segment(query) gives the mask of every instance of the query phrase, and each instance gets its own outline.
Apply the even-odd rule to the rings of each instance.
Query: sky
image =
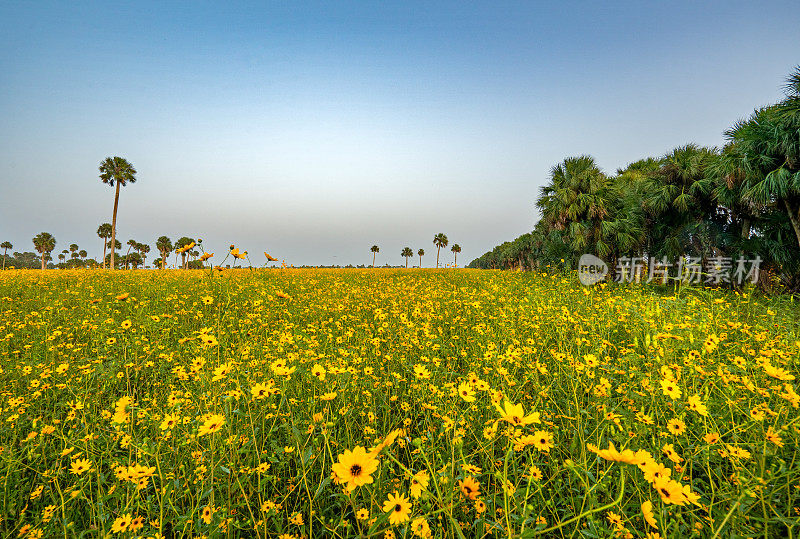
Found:
[[[218,263],[231,243],[249,251],[254,266],[264,263],[263,250],[293,265],[371,264],[370,246],[380,246],[376,264],[402,265],[401,248],[426,249],[423,266],[435,265],[434,235],[443,232],[463,249],[457,261],[462,266],[497,245],[531,230],[538,218],[534,203],[553,166],[568,156],[589,154],[609,173],[643,157],[659,156],[686,142],[722,147],[724,130],[757,107],[780,101],[784,81],[800,60],[800,13],[795,2],[403,2],[0,2],[0,241],[12,241],[15,251],[33,251],[32,237],[44,230],[57,237],[56,254],[74,242],[98,259],[103,249],[96,227],[111,220],[115,190],[99,181],[98,165],[106,156],[123,156],[137,168],[137,182],[121,189],[116,238],[151,244],[154,255],[157,236],[201,238]],[[440,260],[453,262],[449,246]]]

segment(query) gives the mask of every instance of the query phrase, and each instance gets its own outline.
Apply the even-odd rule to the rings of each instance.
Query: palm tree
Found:
[[[438,233],[434,238],[433,242],[437,249],[437,258],[436,267],[438,270],[439,264],[439,253],[440,249],[448,245],[448,240],[447,236],[443,233]]]
[[[420,266],[418,267],[422,268],[422,264],[421,260],[425,253],[424,249],[420,248],[417,253],[419,255],[420,261]]]
[[[0,245],[4,250],[2,268],[4,271],[6,260],[6,254],[8,249],[12,249],[13,248],[13,244],[9,241],[5,241]]]
[[[746,187],[743,198],[757,204],[769,205],[784,214],[788,218],[800,247],[800,138],[797,134],[800,130],[800,113],[789,114],[789,110],[792,106],[797,107],[800,99],[800,69],[789,78],[788,98],[778,105],[759,109],[754,112],[748,120],[737,122],[734,127],[725,132],[725,137],[736,146],[739,157],[737,164],[746,174]]]
[[[401,253],[401,256],[405,257],[406,261],[406,268],[408,268],[408,258],[413,256],[414,255],[413,250],[409,247],[404,247]]]
[[[168,253],[172,251],[173,247],[172,243],[169,237],[165,236],[162,236],[157,239],[156,246],[161,254],[161,268],[164,269],[166,268],[167,257]]]
[[[115,240],[112,251],[120,250],[123,247],[119,240]],[[106,267],[110,267],[110,263],[112,255],[110,251],[105,258],[104,263]],[[111,238],[108,241],[108,247],[112,249]],[[120,261],[118,259],[114,264],[121,265]]]
[[[585,155],[576,157],[570,157],[553,167],[550,172],[550,182],[541,189],[536,204],[540,211],[548,232],[556,231],[575,254],[590,251],[599,256],[605,256],[610,249],[609,244],[602,239],[602,224],[609,214],[609,202],[611,198],[611,181],[599,168],[591,156]]]
[[[128,269],[129,261],[129,257],[131,249],[135,249],[138,244],[134,239],[129,239],[127,243],[126,243],[129,247],[128,251],[126,252],[125,259],[125,269]]]
[[[111,239],[114,244],[116,237],[116,220],[120,185],[124,186],[128,183],[135,183],[136,179],[135,175],[136,171],[132,164],[123,158],[116,156],[112,158],[108,157],[99,165],[100,177],[101,181],[112,187],[116,186],[115,197],[112,220],[112,230]],[[114,270],[114,252],[112,249],[111,258],[111,269]]]
[[[457,254],[461,252],[461,248],[458,244],[454,244],[451,249],[451,250],[454,254],[454,266],[458,267],[457,266]]]
[[[191,244],[195,243],[193,239],[185,236],[177,240],[174,246],[177,252],[180,248],[181,260],[181,266],[183,269],[187,269],[187,251],[183,249],[185,247]]]
[[[105,265],[106,251],[108,246],[108,242],[112,235],[112,225],[108,223],[104,223],[99,226],[97,232],[98,236],[103,240],[103,266],[105,269]]]
[[[36,249],[41,255],[41,269],[45,270],[45,259],[55,247],[56,243],[56,240],[50,233],[42,232],[33,238],[33,243]]]
[[[377,245],[373,245],[370,249],[370,250],[373,254],[373,259],[372,266],[374,269],[375,265],[375,257],[376,255],[379,251],[380,250],[378,246]]]
[[[781,111],[786,118],[800,118],[800,66],[797,66],[793,72],[788,78],[785,87],[787,97],[780,105]]]
[[[76,254],[79,249],[79,246],[74,243],[69,245],[69,250],[71,254],[71,258],[76,258],[78,254]]]
[[[143,268],[145,267],[147,255],[151,250],[151,247],[147,244],[138,244],[137,249],[137,251],[141,254],[142,258],[142,264]]]
[[[64,259],[65,261],[65,256],[64,252],[60,253],[59,253],[58,257],[61,262],[63,263]]]
[[[85,262],[85,260],[88,255],[87,251],[82,249],[83,250],[80,250],[78,254],[81,259]]]

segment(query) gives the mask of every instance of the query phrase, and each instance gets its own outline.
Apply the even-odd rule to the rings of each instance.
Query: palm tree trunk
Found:
[[[419,258],[420,259],[419,268],[422,268],[421,259],[421,254]]]
[[[438,246],[437,248],[437,257],[436,266],[437,270],[439,266],[439,252],[440,248]]]
[[[788,215],[798,240],[798,244],[800,247],[800,216],[798,216],[798,206],[791,203],[788,199],[784,198],[784,203],[787,210]]]
[[[6,257],[7,249],[4,249],[4,253],[3,260],[2,268],[4,271],[6,261]]]
[[[741,230],[742,239],[749,239],[751,226],[751,222],[749,218],[743,218],[742,223],[742,232]]]
[[[106,258],[108,242],[108,238],[103,237],[103,241],[104,245],[103,252],[102,265],[105,270],[106,264],[105,260]]]
[[[376,254],[377,253],[373,252],[373,259],[372,266],[373,270],[375,266],[375,260]]]
[[[406,269],[408,269],[408,257],[405,257],[406,261]]]
[[[457,267],[457,253],[454,253],[454,267]]]
[[[118,200],[120,188],[120,184],[117,180],[116,186],[115,197],[112,220],[112,236],[111,240],[112,246],[111,257],[110,262],[111,270],[115,270],[115,257],[116,235],[116,221],[118,205]]]
[[[45,253],[46,252],[42,251],[41,256],[41,269],[44,270],[45,270]]]
[[[127,253],[126,252],[125,263],[125,269],[127,270],[129,266],[129,256],[132,246],[129,246],[129,249]]]

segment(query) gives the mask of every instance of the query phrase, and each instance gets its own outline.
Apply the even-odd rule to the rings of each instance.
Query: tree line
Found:
[[[439,233],[434,236],[433,243],[437,248],[436,268],[439,268],[439,260],[440,250],[448,246],[449,242],[448,237],[443,233]],[[410,247],[406,246],[401,251],[401,255],[405,260],[405,267],[408,268],[408,259],[414,256],[414,250]],[[451,251],[454,255],[454,267],[457,267],[457,256],[461,251],[461,247],[457,244],[452,244]],[[372,268],[375,268],[375,260],[376,256],[380,251],[379,245],[374,245],[369,249],[373,255],[372,264]],[[417,252],[419,259],[419,267],[422,268],[422,258],[425,254],[425,250],[421,247]]]
[[[44,270],[48,267],[66,268],[87,267],[99,267],[115,269],[128,268],[137,269],[140,265],[145,266],[147,257],[151,250],[150,245],[130,238],[126,244],[128,248],[123,256],[119,251],[123,248],[120,241],[116,239],[117,232],[116,225],[120,187],[136,182],[136,170],[132,164],[124,158],[116,156],[104,159],[99,166],[100,178],[101,182],[115,188],[114,204],[111,223],[102,223],[97,230],[97,234],[103,243],[103,255],[101,261],[87,258],[87,252],[74,243],[57,255],[59,263],[53,263],[53,252],[57,243],[55,238],[50,232],[41,232],[31,239],[36,252],[13,252],[10,258],[7,251],[15,246],[9,241],[0,243],[3,252],[2,269],[11,266],[18,268],[33,268],[39,266]],[[181,258],[180,267],[186,269],[203,265],[197,258],[202,255],[195,249],[197,242],[192,238],[185,236],[178,239],[175,243],[167,236],[161,236],[156,241],[156,247],[161,256],[153,261],[157,267],[166,268],[169,255],[175,252],[175,267],[179,254]]]
[[[531,269],[552,266],[575,268],[580,255],[589,253],[604,259],[613,268],[618,260],[628,257],[675,262],[684,256],[707,260],[722,256],[734,258],[741,256],[759,257],[764,271],[790,290],[800,290],[800,66],[786,80],[784,99],[776,104],[756,109],[750,116],[737,122],[724,132],[726,144],[720,149],[689,144],[678,147],[659,157],[646,157],[608,175],[587,155],[566,158],[550,170],[548,183],[541,188],[536,205],[542,215],[532,231],[500,245],[469,263],[472,268]]]

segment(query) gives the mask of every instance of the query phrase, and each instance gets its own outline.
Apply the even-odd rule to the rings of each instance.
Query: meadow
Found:
[[[7,271],[0,273],[0,463],[3,484],[0,529],[2,537],[650,537],[793,537],[800,517],[799,396],[796,389],[800,350],[800,312],[792,298],[690,288],[671,290],[632,284],[581,287],[575,275],[469,270],[270,270],[105,271],[101,270]]]

